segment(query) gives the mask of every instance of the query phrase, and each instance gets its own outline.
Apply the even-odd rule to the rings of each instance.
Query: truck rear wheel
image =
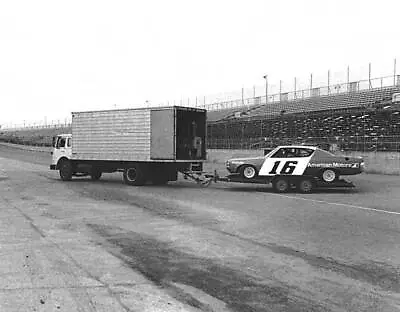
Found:
[[[70,181],[72,178],[73,170],[71,162],[68,160],[62,160],[60,164],[59,165],[59,172],[61,180],[66,181]]]
[[[124,169],[123,178],[125,183],[129,185],[140,186],[145,184],[146,180],[143,170],[140,165],[132,165],[131,167],[127,168]]]
[[[165,176],[161,176],[159,177],[153,177],[152,181],[153,185],[164,185],[168,183],[169,181],[167,177]]]
[[[93,170],[90,175],[91,176],[91,180],[96,181],[100,179],[102,175],[102,172],[99,170]]]

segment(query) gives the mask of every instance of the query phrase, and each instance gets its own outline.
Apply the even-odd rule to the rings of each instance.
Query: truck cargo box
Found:
[[[78,160],[105,160],[120,161],[173,162],[202,161],[206,159],[206,110],[186,107],[172,106],[174,107],[129,109],[80,112],[72,112],[72,158]]]

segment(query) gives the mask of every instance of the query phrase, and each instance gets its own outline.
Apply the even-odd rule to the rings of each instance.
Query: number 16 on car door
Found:
[[[280,158],[276,158],[270,157],[272,158],[266,158],[260,170],[259,175],[260,176],[286,175],[303,175],[304,172],[311,158],[312,157],[300,157]]]

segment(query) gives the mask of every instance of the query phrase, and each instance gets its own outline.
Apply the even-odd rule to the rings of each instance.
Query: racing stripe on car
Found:
[[[279,158],[266,158],[260,170],[259,175],[260,176],[286,175],[303,175],[312,157],[312,156],[308,157],[301,157]]]

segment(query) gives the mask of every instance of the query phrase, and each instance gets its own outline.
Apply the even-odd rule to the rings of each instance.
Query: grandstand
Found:
[[[400,93],[400,84],[395,86],[316,97],[311,97],[303,99],[287,100],[269,104],[257,105],[241,108],[227,109],[217,114],[209,113],[208,138],[209,148],[250,148],[271,147],[283,143],[287,144],[291,143],[334,144],[345,150],[400,150],[400,104],[392,102],[393,94]]]
[[[214,103],[212,107],[208,107],[208,148],[217,149],[225,148],[234,149],[247,149],[270,148],[280,144],[302,143],[318,145],[324,147],[334,145],[343,150],[366,151],[400,151],[400,101],[393,101],[393,95],[400,93],[400,76],[393,76],[391,85],[373,88],[370,80],[367,88],[361,90],[350,86],[359,86],[361,82],[353,82],[342,87],[345,92],[331,94],[329,86],[323,96],[320,88],[310,89],[305,97],[304,90],[291,93],[281,94],[271,102],[266,103],[266,96],[228,102]],[[52,138],[55,134],[71,132],[69,123],[56,125],[17,129],[0,129],[0,140],[13,143],[46,146],[51,145]]]

